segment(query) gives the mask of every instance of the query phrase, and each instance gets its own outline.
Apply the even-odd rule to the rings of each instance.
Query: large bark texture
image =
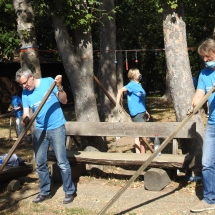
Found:
[[[90,121],[94,122],[99,121],[99,117],[97,109],[96,99],[94,91],[93,74],[93,51],[92,47],[91,34],[88,32],[84,32],[76,30],[74,32],[73,45],[69,42],[71,41],[69,36],[62,17],[53,14],[52,18],[55,32],[55,37],[60,55],[63,64],[73,92],[74,103],[77,121]],[[100,139],[102,138],[97,138],[93,146],[102,151],[106,151],[106,144]],[[88,145],[93,142],[89,137],[87,142],[82,140],[82,146],[84,149]]]
[[[194,86],[192,80],[191,72],[188,54],[186,38],[186,29],[185,27],[183,5],[179,0],[178,3],[178,8],[174,13],[166,4],[164,7],[163,27],[164,35],[165,52],[166,56],[167,70],[169,78],[169,87],[171,95],[172,100],[176,114],[176,119],[180,122],[186,117],[186,113],[191,103],[192,98],[194,94]],[[191,119],[197,122],[197,136],[195,140],[191,141],[183,141],[182,145],[184,146],[184,152],[188,152],[196,155],[196,172],[200,171],[201,161],[201,149],[203,140],[204,128],[202,119],[199,113]]]
[[[22,52],[20,52],[20,59],[21,67],[25,66],[31,69],[37,79],[41,77],[41,73],[39,57],[35,32],[34,21],[34,15],[30,0],[13,0],[14,9],[17,16],[17,31],[21,40],[22,46],[21,48]]]
[[[102,24],[100,26],[100,74],[99,78],[104,87],[108,92],[114,100],[116,100],[117,86],[116,69],[116,65],[114,62],[115,58],[116,42],[116,33],[115,18],[115,14],[111,12],[107,15],[112,16],[113,19],[109,20],[107,16],[103,15],[101,19]],[[102,91],[101,90],[100,97],[100,116],[102,121],[107,121],[111,114],[111,111],[114,107],[107,97],[106,97]],[[109,12],[115,7],[115,1],[113,0],[103,0],[100,9]]]

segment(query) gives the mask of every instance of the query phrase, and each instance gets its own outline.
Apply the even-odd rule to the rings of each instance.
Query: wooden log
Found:
[[[20,181],[18,180],[13,180],[8,184],[7,189],[9,191],[10,191],[14,192],[20,189]]]
[[[29,163],[25,163],[25,165],[21,166],[12,167],[6,166],[5,167],[1,173],[0,171],[0,181],[2,181],[17,177],[25,176],[32,172],[33,170],[33,164]]]
[[[65,127],[66,125],[66,131],[67,135],[84,136],[120,136],[143,137],[153,137],[156,133],[162,138],[166,138],[169,134],[173,132],[176,127],[181,123],[179,122],[142,122],[138,123],[128,122],[118,122],[114,123],[108,122],[79,122],[73,121],[71,122],[66,122]],[[195,138],[196,134],[196,122],[188,122],[175,136],[174,138]]]
[[[166,171],[162,169],[155,168],[151,168],[151,169],[147,171],[144,175],[144,185],[147,190],[155,191],[159,191],[161,190],[168,185],[171,181]]]
[[[150,156],[152,154],[148,154],[126,153],[113,153],[97,152],[75,151],[68,151],[67,153],[67,157],[70,163],[88,163],[102,165],[127,166],[125,165],[141,166]],[[186,169],[190,168],[194,166],[194,156],[192,155],[179,155],[165,154],[161,154],[161,156],[155,158],[149,166],[149,167],[166,168],[175,169],[173,168],[182,169]],[[49,152],[48,155],[48,160],[51,161],[56,161],[56,158],[54,152]]]

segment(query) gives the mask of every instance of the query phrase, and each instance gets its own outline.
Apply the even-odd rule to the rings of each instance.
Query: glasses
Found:
[[[29,75],[27,79],[24,83],[20,84],[21,88],[22,87],[27,84],[30,76]]]

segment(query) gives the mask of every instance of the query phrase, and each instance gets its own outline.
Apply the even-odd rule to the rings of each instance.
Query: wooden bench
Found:
[[[76,136],[108,136],[112,137],[117,136],[122,137],[126,136],[135,137],[149,137],[153,138],[156,133],[158,134],[160,138],[165,138],[170,135],[173,130],[181,123],[177,122],[154,122],[140,123],[126,122],[122,123],[96,122],[75,122],[66,122],[66,130],[68,137],[68,142],[71,137]],[[122,153],[105,153],[99,152],[75,151],[68,151],[68,158],[71,163],[87,163],[91,164],[112,165],[120,166],[131,165],[142,165],[144,161],[146,161],[150,154]],[[155,167],[171,169],[188,169],[194,166],[194,155],[164,154],[162,153],[161,156],[155,158],[149,167]],[[196,123],[192,122],[188,122],[174,138],[196,138]],[[55,157],[53,152],[49,152],[48,157],[49,161],[56,161]],[[175,153],[177,147],[173,147],[175,152]]]

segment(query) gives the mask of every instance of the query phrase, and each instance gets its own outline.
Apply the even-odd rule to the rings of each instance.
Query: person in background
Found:
[[[66,137],[65,123],[66,121],[63,112],[61,108],[60,103],[67,104],[67,95],[63,89],[62,82],[62,75],[57,75],[54,79],[50,77],[37,79],[34,77],[30,69],[23,67],[16,72],[16,80],[23,88],[22,96],[23,108],[23,120],[25,117],[29,117],[29,112],[31,108],[33,113],[35,112],[44,96],[47,92],[54,81],[56,85],[49,97],[42,108],[38,114],[36,118],[36,122],[35,129],[33,135],[33,147],[35,155],[36,165],[37,165],[36,169],[39,177],[40,183],[40,192],[38,196],[33,200],[33,203],[38,203],[51,198],[51,184],[47,162],[47,158],[48,150],[50,145],[53,147],[59,168],[61,173],[63,184],[63,189],[65,193],[65,197],[63,201],[64,204],[67,204],[73,201],[76,195],[76,192],[74,184],[72,181],[72,174],[70,164],[67,158],[66,153],[66,145],[65,147]],[[22,119],[23,126],[25,124]]]
[[[128,71],[128,77],[130,81],[127,85],[118,90],[117,96],[116,107],[121,113],[122,109],[122,105],[121,107],[120,102],[122,96],[124,92],[127,92],[127,99],[128,107],[131,118],[133,122],[144,122],[149,120],[150,116],[146,109],[145,101],[146,93],[142,86],[140,82],[142,78],[142,74],[141,76],[139,69],[133,68]],[[144,153],[146,152],[145,145],[142,141],[146,141],[146,139],[141,139],[143,138],[136,137],[135,140],[135,149],[136,153]]]
[[[208,98],[209,112],[209,116],[208,121],[205,132],[202,151],[202,166],[203,188],[203,199],[196,205],[190,208],[190,212],[198,212],[215,209],[215,183],[214,185],[215,177],[215,134],[215,92]],[[192,113],[193,109],[210,89],[212,88],[215,82],[215,41],[212,39],[206,39],[198,48],[198,52],[204,61],[206,66],[201,72],[199,77],[198,82],[197,88],[190,107],[187,113],[188,115]]]
[[[12,108],[12,112],[10,113],[15,113],[16,119],[16,130],[17,136],[18,138],[20,134],[21,134],[24,129],[24,126],[23,128],[21,121],[22,123],[23,110],[22,103],[22,99],[18,96],[14,95],[11,97],[10,95],[6,94],[4,96],[3,94],[2,101],[5,103],[11,104]],[[26,144],[25,139],[24,139],[22,144]]]

